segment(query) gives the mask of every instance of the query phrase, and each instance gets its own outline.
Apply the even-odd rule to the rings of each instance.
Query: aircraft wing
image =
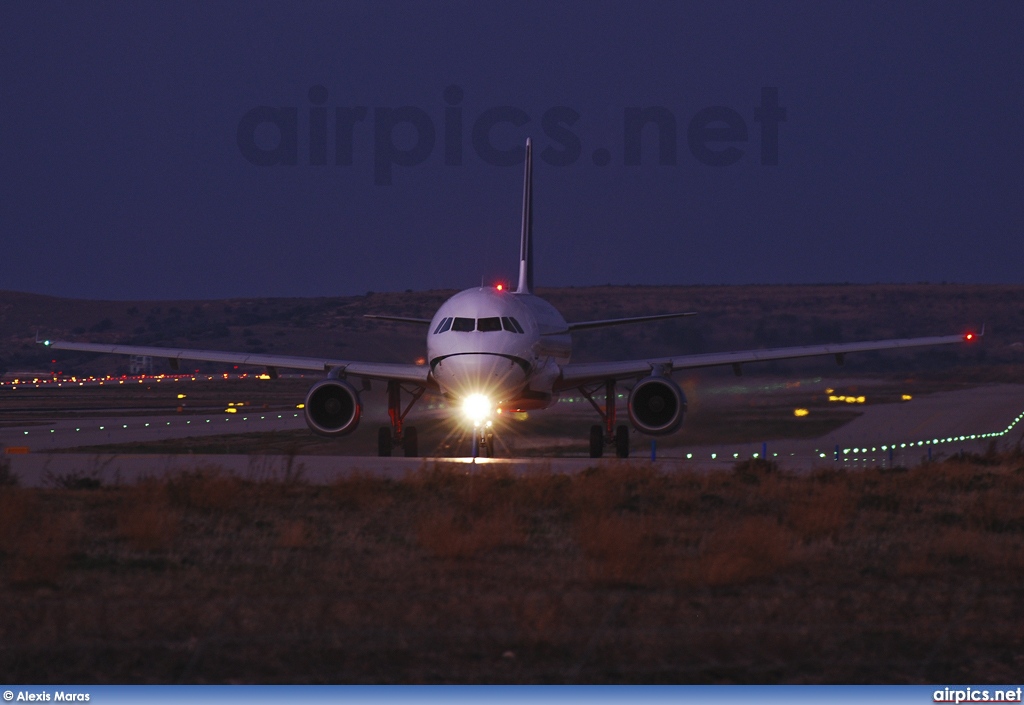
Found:
[[[555,391],[567,390],[583,385],[611,379],[622,379],[645,376],[657,371],[667,374],[676,371],[704,367],[731,365],[739,372],[739,366],[746,363],[817,356],[834,355],[841,364],[844,354],[859,352],[888,349],[964,343],[980,338],[981,334],[968,333],[954,335],[831,344],[700,354],[642,360],[566,364],[562,369],[562,374],[554,386]]]
[[[392,322],[413,324],[427,326],[431,323],[431,319],[418,318],[398,316],[371,314],[364,314],[363,318]]]
[[[265,367],[271,370],[279,368],[318,371],[324,373],[340,368],[344,375],[381,380],[394,380],[428,387],[429,366],[424,365],[349,361],[336,359],[187,349],[71,342],[70,341],[39,341],[53,349],[112,354],[149,356],[168,359],[175,368],[179,360],[205,361]]]
[[[618,325],[672,319],[697,315],[697,312],[683,312],[677,313],[661,314],[633,317],[567,323],[567,327],[569,332],[594,329]]]

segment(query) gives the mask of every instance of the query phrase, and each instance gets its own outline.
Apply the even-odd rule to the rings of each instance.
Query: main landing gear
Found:
[[[418,438],[417,431],[415,426],[404,427],[404,419],[415,403],[425,392],[424,386],[406,390],[412,397],[408,405],[402,410],[401,397],[402,386],[399,381],[388,381],[388,412],[391,423],[390,427],[381,427],[378,431],[378,455],[382,457],[391,457],[393,448],[398,447],[403,448],[405,457],[418,457]]]
[[[614,446],[617,458],[628,458],[630,450],[629,428],[625,425],[616,425],[616,403],[615,380],[608,380],[602,384],[590,388],[580,387],[580,391],[596,410],[604,422],[604,426],[597,424],[593,425],[590,430],[590,458],[601,458],[606,446]],[[603,407],[595,401],[593,395],[603,387],[605,391],[605,402]]]

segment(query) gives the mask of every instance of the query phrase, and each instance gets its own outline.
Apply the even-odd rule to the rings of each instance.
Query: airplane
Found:
[[[621,383],[630,387],[625,407],[631,424],[640,433],[656,437],[674,433],[684,421],[688,401],[672,375],[683,370],[728,365],[739,375],[743,364],[765,361],[831,355],[842,365],[846,353],[970,342],[984,334],[965,334],[684,355],[631,360],[571,363],[571,334],[604,327],[688,317],[696,312],[669,313],[568,323],[552,305],[534,293],[532,181],[532,143],[526,139],[518,285],[514,291],[499,285],[462,290],[444,302],[431,319],[369,314],[370,319],[421,326],[426,329],[426,365],[170,348],[48,340],[38,341],[53,349],[166,358],[175,370],[183,359],[265,367],[272,378],[282,368],[323,372],[327,376],[313,385],[305,397],[304,411],[307,427],[321,436],[338,437],[352,433],[359,425],[362,409],[361,392],[371,390],[371,382],[385,382],[390,425],[378,430],[378,455],[387,457],[399,446],[408,458],[419,455],[416,427],[405,423],[408,413],[425,393],[439,394],[455,404],[473,424],[474,453],[494,454],[492,422],[497,413],[533,411],[549,407],[564,393],[577,391],[593,405],[603,423],[592,425],[589,440],[590,457],[601,457],[607,448],[623,459],[631,452],[629,427],[617,423],[616,390]],[[403,392],[410,398],[403,406]]]

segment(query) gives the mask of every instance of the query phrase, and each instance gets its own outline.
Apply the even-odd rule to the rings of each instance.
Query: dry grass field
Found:
[[[1024,455],[973,457],[903,469],[793,475],[755,462],[724,472],[660,474],[639,463],[572,475],[465,472],[465,466],[426,465],[399,482],[352,476],[328,485],[242,482],[213,468],[133,486],[96,487],[75,477],[56,478],[49,489],[20,488],[0,470],[0,671],[8,682],[76,683],[824,683],[1013,682],[1024,669],[1024,600]]]

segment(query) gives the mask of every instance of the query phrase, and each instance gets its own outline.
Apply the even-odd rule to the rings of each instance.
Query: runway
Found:
[[[217,468],[252,480],[298,478],[314,483],[327,483],[354,472],[394,479],[438,463],[454,464],[470,473],[479,468],[505,468],[516,473],[536,471],[577,472],[596,465],[623,462],[612,458],[596,460],[587,457],[559,458],[380,458],[372,456],[206,455],[118,455],[83,453],[46,453],[63,448],[188,437],[304,429],[303,414],[289,411],[186,416],[182,414],[59,420],[37,425],[0,428],[0,443],[9,451],[27,448],[31,452],[4,455],[24,486],[45,486],[67,476],[90,477],[109,484],[204,468]],[[764,454],[787,470],[804,471],[819,467],[909,466],[931,457],[937,459],[959,452],[982,453],[993,443],[1001,450],[1018,445],[1024,435],[1024,385],[991,385],[921,396],[908,402],[865,406],[863,415],[833,432],[815,440],[776,440],[764,443],[728,444],[659,450],[656,441],[634,442],[632,462],[653,462],[662,470],[729,468],[739,460]]]
[[[984,385],[986,386],[921,396],[907,402],[866,406],[861,416],[825,436],[811,440],[777,440],[761,444],[706,446],[689,449],[685,453],[700,461],[726,458],[732,462],[767,452],[767,457],[790,469],[807,469],[818,465],[851,467],[864,466],[911,466],[930,457],[934,459],[961,452],[984,453],[993,442],[1002,450],[1018,445],[1024,436],[1024,385]]]
[[[0,445],[26,447],[32,452],[116,443],[155,441],[167,439],[240,433],[251,433],[303,429],[306,425],[302,414],[292,411],[201,415],[203,414],[170,414],[151,416],[110,416],[99,418],[78,418],[49,421],[35,425],[0,428]]]

